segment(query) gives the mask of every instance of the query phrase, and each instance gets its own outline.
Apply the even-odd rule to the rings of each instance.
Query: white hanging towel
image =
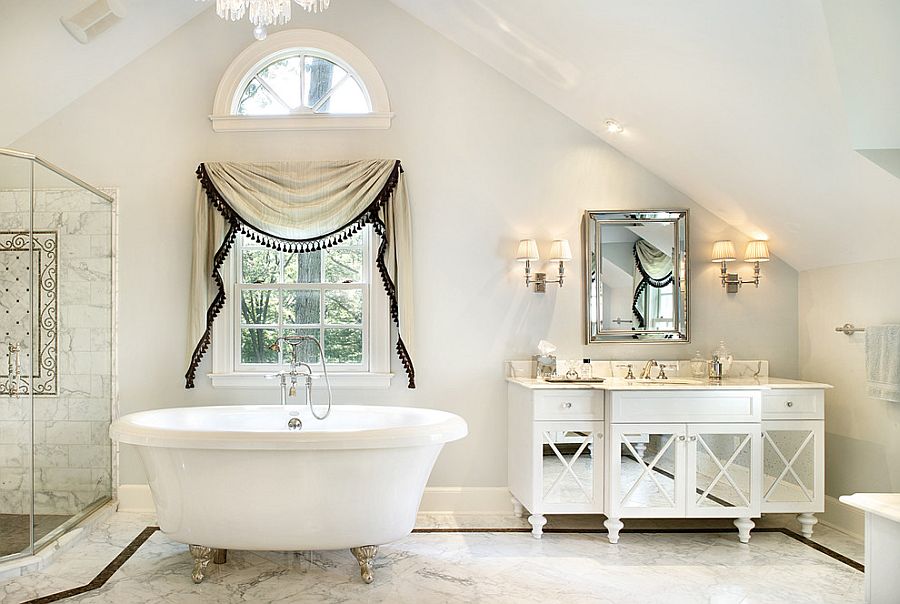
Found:
[[[869,397],[895,402],[900,402],[900,325],[880,325],[867,327],[866,332],[866,353],[867,393]]]

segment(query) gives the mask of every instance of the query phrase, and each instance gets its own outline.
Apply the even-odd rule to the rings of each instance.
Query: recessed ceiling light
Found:
[[[608,134],[618,134],[624,132],[624,127],[617,121],[613,119],[607,119],[604,123],[605,128]]]

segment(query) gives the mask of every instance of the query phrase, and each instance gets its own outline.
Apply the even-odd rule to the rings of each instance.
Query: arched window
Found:
[[[302,29],[280,32],[250,46],[235,59],[226,71],[217,91],[211,120],[215,131],[331,129],[383,129],[389,127],[392,116],[385,87],[374,65],[358,48],[335,35],[316,30]]]

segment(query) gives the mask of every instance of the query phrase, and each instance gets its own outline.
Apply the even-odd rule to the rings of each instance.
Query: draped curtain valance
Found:
[[[637,328],[646,328],[646,319],[643,312],[644,306],[644,298],[647,286],[662,288],[672,283],[674,279],[672,256],[668,255],[643,239],[639,239],[634,243],[633,252],[635,267],[633,277],[634,288],[633,293],[633,313],[637,321]]]
[[[200,165],[196,173],[199,181],[195,210],[189,354],[186,388],[193,388],[197,368],[210,345],[212,325],[226,302],[226,288],[220,271],[238,235],[242,235],[274,250],[294,252],[310,252],[339,244],[369,224],[381,240],[375,259],[382,283],[389,297],[390,313],[398,329],[397,352],[407,374],[409,387],[415,388],[415,374],[412,359],[413,342],[410,211],[402,167],[398,160],[338,161],[255,163],[209,162]]]

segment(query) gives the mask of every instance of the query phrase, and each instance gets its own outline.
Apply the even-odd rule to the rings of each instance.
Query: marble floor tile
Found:
[[[159,531],[152,535],[101,588],[64,600],[95,604],[148,603],[201,603],[388,602],[395,603],[490,602],[716,602],[793,602],[862,602],[864,574],[780,532],[757,532],[749,545],[740,544],[733,533],[625,533],[618,545],[610,545],[602,533],[548,533],[539,541],[526,532],[508,532],[528,525],[515,517],[419,515],[419,528],[429,530],[505,523],[500,532],[419,532],[380,548],[372,586],[361,583],[356,562],[348,551],[304,552],[260,552],[230,551],[226,565],[211,565],[206,581],[197,586],[190,581],[191,559],[186,546],[172,541]],[[86,584],[154,519],[151,515],[117,513],[93,524],[89,534],[39,572],[0,583],[0,604],[18,604],[29,599]],[[551,517],[548,525],[595,526],[602,516]],[[819,526],[824,537],[854,548],[851,538]]]

